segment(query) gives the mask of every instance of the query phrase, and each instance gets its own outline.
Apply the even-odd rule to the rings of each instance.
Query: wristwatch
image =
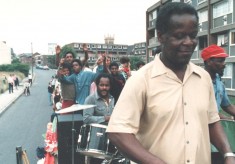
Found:
[[[231,152],[226,153],[224,154],[224,158],[229,157],[235,157],[235,154]]]

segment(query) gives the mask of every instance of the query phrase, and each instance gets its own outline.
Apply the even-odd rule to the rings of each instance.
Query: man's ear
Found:
[[[213,63],[211,59],[210,58],[206,60],[207,65],[212,65]]]

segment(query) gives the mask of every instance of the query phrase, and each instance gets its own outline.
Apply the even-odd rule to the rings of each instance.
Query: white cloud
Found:
[[[6,41],[9,46],[13,48],[16,53],[31,52],[31,42],[33,42],[33,46],[34,52],[45,53],[47,52],[47,48],[48,43],[58,43],[62,45],[73,42],[83,42],[104,43],[104,36],[109,34],[115,36],[115,43],[120,44],[132,44],[144,41],[146,37],[145,16],[146,10],[151,6],[157,2],[157,0],[78,0],[29,0],[0,0],[0,26],[1,24],[0,38],[2,41]]]

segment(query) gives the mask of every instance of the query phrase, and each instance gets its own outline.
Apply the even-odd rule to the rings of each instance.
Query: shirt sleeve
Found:
[[[116,104],[112,114],[108,125],[107,132],[111,132],[130,133],[134,134],[138,133],[141,116],[145,108],[146,98],[146,83],[144,79],[145,78],[140,78],[143,76],[134,77],[136,78],[130,77],[129,79],[126,83]],[[140,83],[136,81],[141,81],[141,83]]]
[[[95,72],[86,72],[89,73],[91,75],[90,78],[90,85],[94,80],[95,82],[96,77],[101,73],[103,72],[103,65],[99,65],[98,67],[97,65],[97,68]]]
[[[220,107],[226,107],[230,105],[231,103],[228,96],[225,88],[223,84],[223,97],[220,105],[222,106]]]
[[[96,68],[96,73],[102,73],[104,70],[103,65],[98,65],[97,70]]]
[[[74,83],[74,74],[73,74],[69,76],[65,76],[59,77],[59,81],[63,83],[71,84]]]
[[[210,94],[209,105],[209,109],[208,116],[209,124],[219,121],[220,119],[218,114],[217,105],[215,97],[214,89],[212,84],[211,82],[210,89]]]

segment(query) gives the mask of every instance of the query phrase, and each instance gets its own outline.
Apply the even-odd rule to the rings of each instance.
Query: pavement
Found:
[[[18,87],[18,88],[17,90],[14,86],[13,94],[12,92],[10,95],[8,90],[1,94],[0,95],[0,117],[16,100],[23,94],[24,88],[24,82],[29,79],[26,78],[24,79],[20,82],[20,83]]]

